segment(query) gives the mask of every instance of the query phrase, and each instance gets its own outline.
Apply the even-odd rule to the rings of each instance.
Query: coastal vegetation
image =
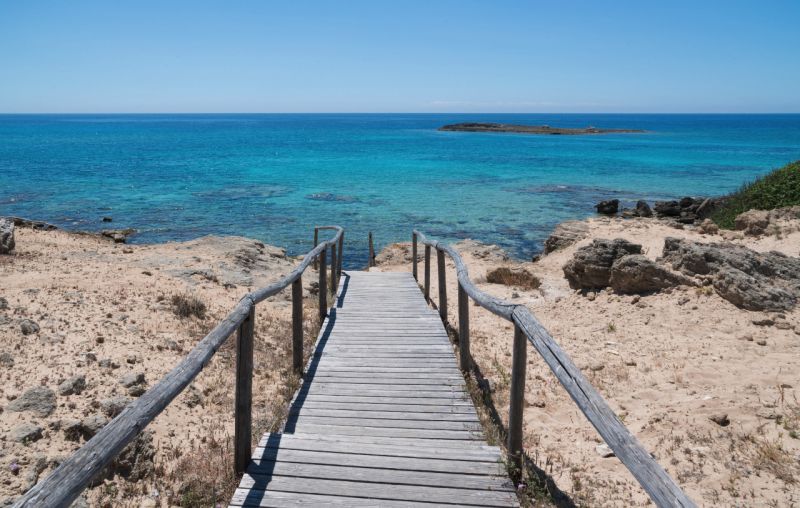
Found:
[[[736,217],[740,214],[752,209],[761,210],[771,210],[779,208],[800,205],[800,161],[795,161],[751,182],[744,185],[737,191],[726,197],[722,206],[710,217],[723,229],[734,229]]]

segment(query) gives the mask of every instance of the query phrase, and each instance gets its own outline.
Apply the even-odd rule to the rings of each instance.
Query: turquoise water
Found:
[[[373,231],[378,245],[408,239],[414,226],[447,241],[468,237],[499,244],[517,256],[526,258],[539,251],[550,229],[560,221],[590,215],[597,200],[614,196],[629,201],[692,195],[720,195],[765,172],[800,157],[800,115],[530,115],[345,114],[334,115],[0,115],[0,215],[16,215],[45,220],[69,229],[98,230],[110,225],[101,223],[102,216],[113,216],[112,226],[137,228],[136,243],[191,239],[208,233],[245,235],[301,253],[309,248],[314,224],[340,224],[346,228],[346,264],[361,267],[367,258],[367,231]],[[592,136],[547,136],[438,132],[437,126],[462,121],[490,121],[571,127],[644,128],[647,133]]]

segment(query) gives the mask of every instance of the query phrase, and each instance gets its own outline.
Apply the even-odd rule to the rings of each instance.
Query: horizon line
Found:
[[[428,112],[420,111],[413,112],[381,111],[364,112],[356,111],[336,111],[332,112],[326,111],[314,112],[292,111],[283,112],[269,111],[255,111],[249,112],[233,111],[227,112],[193,111],[188,112],[160,111],[132,112],[127,111],[105,112],[84,112],[75,111],[71,112],[0,112],[0,116],[71,115],[357,115],[381,115],[392,114],[399,115],[403,114],[410,115],[479,115],[483,114],[498,115],[585,115],[589,114],[622,115],[755,115],[800,115],[800,111],[780,112],[747,111],[743,112],[720,112],[698,111],[674,112],[651,111],[645,112],[599,112],[595,111],[575,112],[512,112],[504,111],[464,112],[432,111]]]

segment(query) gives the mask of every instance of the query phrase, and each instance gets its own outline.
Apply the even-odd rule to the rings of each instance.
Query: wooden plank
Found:
[[[241,473],[245,471],[251,451],[252,407],[252,385],[253,365],[255,305],[251,303],[248,316],[238,327],[237,337],[236,375],[235,398],[234,462],[236,472]]]
[[[428,439],[370,436],[359,435],[351,436],[342,436],[323,434],[304,433],[282,434],[268,434],[263,435],[257,446],[262,447],[275,447],[276,443],[284,446],[288,443],[301,442],[321,442],[311,450],[320,451],[333,451],[326,448],[329,442],[354,445],[355,449],[345,450],[345,453],[362,453],[355,450],[364,445],[381,445],[389,447],[395,446],[421,453],[438,449],[448,449],[459,452],[467,450],[472,451],[487,451],[493,454],[500,454],[500,449],[496,446],[492,446],[480,441],[447,441],[433,442]],[[492,458],[490,462],[496,462],[497,458]]]
[[[359,419],[365,417],[372,419],[405,420],[409,420],[478,422],[479,421],[477,415],[473,413],[439,413],[423,412],[376,410],[373,411],[361,409],[357,410],[349,409],[320,409],[312,407],[303,407],[298,409],[294,409],[290,411],[290,417],[296,416],[303,417],[323,417]]]
[[[433,406],[450,405],[466,405],[472,407],[472,401],[465,398],[445,397],[411,397],[395,395],[391,396],[370,396],[343,394],[327,394],[311,393],[304,396],[304,403],[312,401],[321,401],[345,403],[396,404],[433,405]]]
[[[423,472],[440,472],[490,476],[502,474],[504,466],[501,462],[485,462],[470,460],[455,460],[432,458],[421,458],[379,454],[373,455],[358,453],[341,453],[322,451],[297,450],[286,448],[266,448],[258,447],[252,457],[253,463],[272,462],[279,461],[308,464],[332,465],[376,468],[392,470],[403,470]]]
[[[342,402],[322,401],[305,399],[300,407],[304,409],[321,409],[362,411],[377,414],[384,411],[406,411],[410,413],[438,413],[444,417],[455,414],[467,414],[473,416],[477,415],[472,405],[464,404],[435,405],[417,404],[391,404],[369,403]]]
[[[304,425],[322,425],[343,426],[365,428],[379,428],[441,430],[472,431],[480,432],[482,428],[479,422],[448,421],[443,419],[397,419],[371,418],[367,415],[338,417],[329,415],[323,416],[314,416],[302,412],[288,418],[291,423],[300,422]],[[287,422],[287,427],[291,425]]]
[[[509,480],[500,475],[468,475],[440,472],[423,472],[347,466],[339,466],[285,462],[263,462],[252,466],[247,471],[249,478],[241,480],[240,488],[259,487],[263,489],[273,477],[285,477],[306,478],[312,480],[321,479],[373,483],[408,485],[419,485],[435,487],[444,487],[471,490],[502,490],[511,491],[514,487]]]
[[[371,427],[354,427],[338,425],[306,424],[301,422],[294,425],[293,432],[312,433],[327,433],[341,435],[358,435],[381,436],[392,437],[390,436],[417,438],[425,439],[458,440],[483,440],[483,434],[478,431],[421,429],[406,429]]]
[[[514,492],[509,492],[486,490],[466,490],[441,487],[413,486],[320,479],[309,480],[283,477],[272,477],[268,483],[270,490],[357,497],[362,497],[378,500],[395,500],[402,501],[451,503],[463,506],[506,507],[516,498]],[[263,489],[266,485],[262,484],[252,488],[250,492]]]
[[[419,503],[404,501],[382,500],[378,501],[362,498],[343,496],[334,496],[305,493],[271,491],[250,491],[250,489],[237,489],[229,506],[234,507],[252,507],[271,508],[300,507],[339,508],[343,507],[368,508],[453,508],[453,504]]]

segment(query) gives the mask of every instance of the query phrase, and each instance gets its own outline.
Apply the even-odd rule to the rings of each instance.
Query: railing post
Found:
[[[417,235],[414,231],[412,234],[412,271],[414,279],[418,281],[418,274],[417,251]]]
[[[375,256],[373,240],[373,236],[372,232],[369,232],[368,239],[369,237],[369,256],[368,267],[372,267],[375,266]]]
[[[294,374],[302,378],[303,372],[304,353],[303,350],[303,299],[302,276],[299,276],[292,284],[292,327],[293,333],[292,346],[293,368]]]
[[[461,370],[468,373],[471,369],[470,341],[469,334],[469,299],[459,280],[458,287],[458,296],[459,344],[459,361]]]
[[[235,470],[237,474],[244,473],[251,458],[252,393],[253,351],[255,307],[251,302],[249,315],[239,326],[237,336],[237,360],[235,398]]]
[[[337,290],[337,279],[336,275],[338,267],[337,258],[337,245],[334,243],[331,247],[331,262],[330,277],[331,287],[330,287],[332,295],[335,297]]]
[[[319,256],[319,285],[318,289],[319,297],[319,313],[320,323],[322,323],[327,315],[327,278],[326,269],[327,265],[326,256],[327,249],[323,249]]]
[[[336,283],[337,289],[341,276],[342,272],[343,258],[343,247],[344,231],[342,230],[339,238],[338,247],[338,260],[337,279]]]
[[[425,245],[425,254],[424,287],[424,291],[426,302],[430,303],[430,280],[431,248],[429,245]]]
[[[447,305],[446,282],[445,259],[445,252],[437,247],[437,256],[439,303],[439,313],[443,323],[447,324]]]
[[[314,239],[313,244],[314,242],[313,249],[314,247],[315,249],[318,244],[318,238],[319,230],[316,226],[314,229]],[[314,263],[314,269],[318,269],[318,258],[315,258]]]
[[[509,462],[513,467],[512,471],[517,477],[514,481],[519,480],[522,468],[522,440],[525,384],[527,357],[527,339],[520,327],[515,323],[512,364],[508,433],[508,444]]]

